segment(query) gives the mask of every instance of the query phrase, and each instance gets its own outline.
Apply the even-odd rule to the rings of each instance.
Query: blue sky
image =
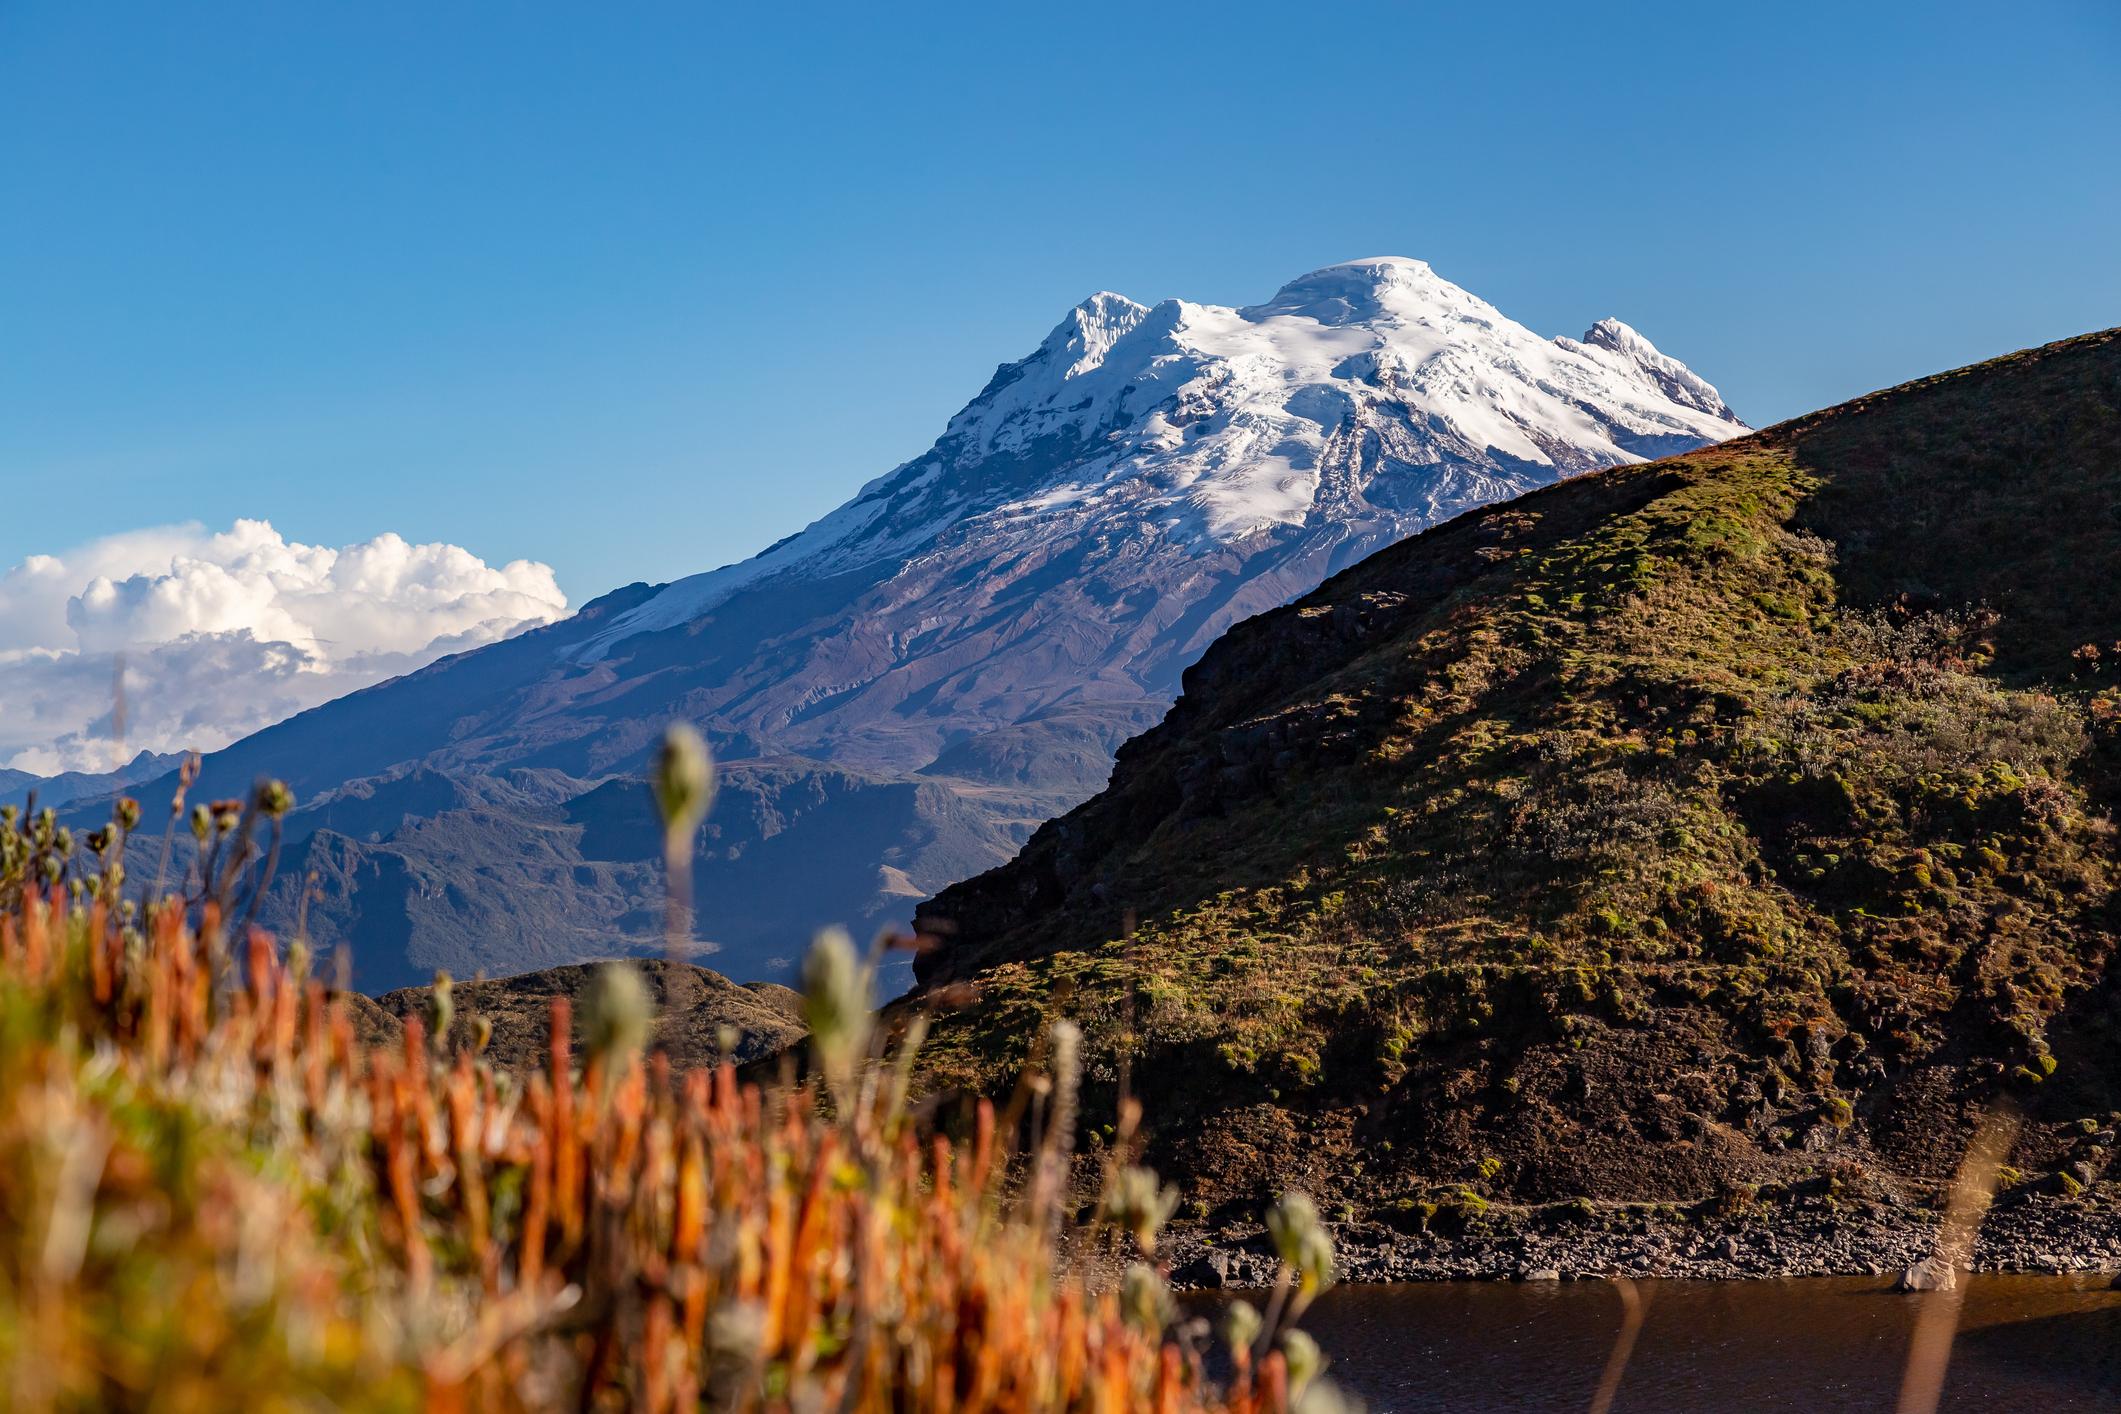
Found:
[[[990,5],[107,4],[9,0],[0,6],[0,568],[111,529],[264,516],[290,537],[336,545],[390,532],[550,563],[575,602],[632,579],[667,579],[745,555],[834,505],[861,482],[922,449],[1000,362],[1026,353],[1069,305],[1094,289],[1244,304],[1312,266],[1369,254],[1415,255],[1543,333],[1572,333],[1616,313],[1718,384],[1742,414],[1760,423],[1922,373],[2121,320],[2121,9],[2107,1],[1998,5],[1551,6]]]

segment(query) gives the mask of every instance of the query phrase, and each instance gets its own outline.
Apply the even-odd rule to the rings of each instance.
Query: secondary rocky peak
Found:
[[[1098,366],[1114,343],[1136,328],[1149,312],[1148,307],[1111,291],[1099,291],[1075,306],[1040,346],[1065,378],[1072,378]]]
[[[1739,421],[1714,387],[1685,366],[1657,349],[1647,338],[1619,319],[1608,317],[1593,324],[1577,347],[1595,348],[1617,356],[1650,378],[1672,401],[1715,415],[1737,425]],[[1566,346],[1574,341],[1556,340]]]

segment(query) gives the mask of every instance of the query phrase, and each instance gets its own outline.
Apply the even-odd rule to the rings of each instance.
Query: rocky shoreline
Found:
[[[1333,1223],[1341,1281],[1363,1283],[1465,1280],[1576,1280],[1614,1277],[1728,1280],[1899,1274],[1931,1258],[1941,1218],[1936,1209],[1876,1203],[1842,1203],[1723,1215],[1656,1205],[1589,1205],[1560,1216],[1551,1209],[1491,1208],[1461,1231],[1400,1231],[1379,1221]],[[1997,1206],[1981,1229],[1970,1266],[1980,1272],[2063,1273],[2121,1271],[2121,1202],[2032,1195]],[[1177,1230],[1164,1238],[1172,1283],[1183,1289],[1251,1288],[1272,1284],[1275,1268],[1263,1232]]]

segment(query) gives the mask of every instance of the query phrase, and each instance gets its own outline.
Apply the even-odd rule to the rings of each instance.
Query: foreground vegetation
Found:
[[[805,974],[813,1085],[743,1084],[730,1061],[681,1075],[643,1044],[654,1018],[640,974],[616,964],[599,976],[586,1001],[579,1058],[569,998],[551,999],[549,1055],[524,1073],[489,1064],[482,1017],[462,1026],[446,983],[386,1049],[357,1040],[353,1000],[314,977],[304,950],[239,925],[246,873],[270,859],[247,835],[286,804],[269,786],[248,807],[209,808],[178,893],[141,910],[125,896],[125,855],[139,807],[124,801],[111,827],[77,843],[47,815],[5,818],[0,855],[0,1396],[9,1409],[641,1409],[1281,1410],[1338,1405],[1295,1318],[1331,1273],[1331,1248],[1307,1202],[1287,1199],[1273,1217],[1285,1265],[1268,1311],[1233,1307],[1212,1381],[1208,1331],[1178,1318],[1153,1254],[1173,1197],[1117,1147],[1088,1225],[1075,1222],[1068,1149],[1076,1128],[1074,1030],[1056,1026],[1010,1106],[978,1105],[961,1143],[924,1124],[906,1098],[921,1023],[886,1043],[868,1010],[869,970],[842,937],[820,939]]]

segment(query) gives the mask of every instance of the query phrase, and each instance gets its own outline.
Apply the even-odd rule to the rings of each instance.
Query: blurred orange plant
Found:
[[[1223,1382],[1209,1378],[1201,1322],[1179,1323],[1159,1273],[1139,1262],[1113,1287],[1069,1268],[1055,1185],[1008,1178],[1055,1167],[1051,1151],[1017,1164],[990,1104],[978,1103],[970,1139],[956,1143],[916,1118],[905,1100],[912,1035],[887,1059],[866,1009],[867,984],[843,939],[823,942],[805,973],[823,1088],[743,1083],[730,1065],[673,1076],[662,1054],[641,1055],[639,1018],[591,1015],[578,1065],[568,1001],[554,1001],[548,1065],[521,1078],[464,1049],[439,1055],[418,1019],[389,1047],[359,1044],[349,1001],[310,975],[305,948],[227,921],[213,898],[112,905],[121,892],[39,865],[50,828],[0,918],[0,1352],[10,1408],[514,1410],[518,1409],[1279,1410],[1333,1399],[1311,1342],[1289,1326],[1331,1265],[1294,1247],[1266,1328],[1246,1307]],[[1163,1214],[1150,1198],[1115,1203],[1145,1253]],[[584,1004],[623,1011],[640,993],[620,984]],[[1072,1093],[1073,1077],[1054,1070],[1041,1093]],[[95,851],[121,858],[125,821]]]

